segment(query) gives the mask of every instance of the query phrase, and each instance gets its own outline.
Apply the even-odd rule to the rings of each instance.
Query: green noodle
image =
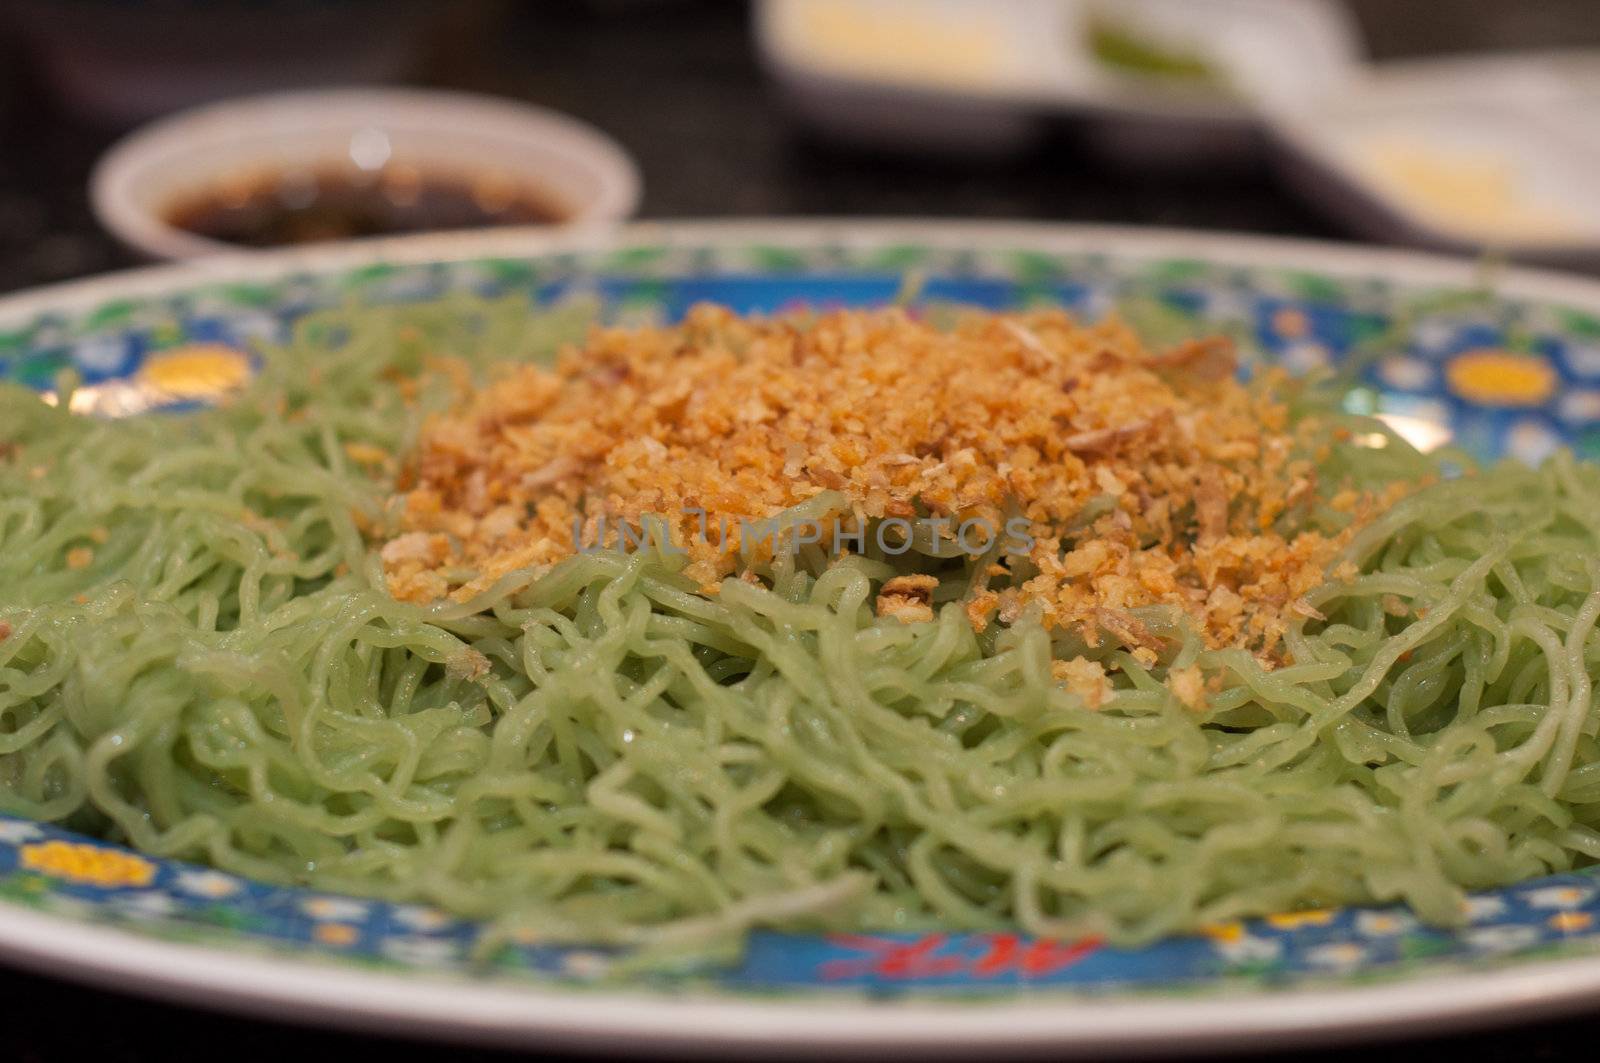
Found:
[[[1087,650],[1028,621],[976,635],[954,600],[927,625],[875,620],[874,583],[907,567],[938,568],[959,592],[981,562],[919,553],[830,561],[814,550],[708,599],[660,552],[580,554],[543,575],[519,574],[469,604],[425,609],[390,599],[364,529],[383,526],[394,485],[350,460],[352,442],[403,454],[443,386],[408,404],[396,379],[426,373],[429,353],[448,352],[472,365],[545,356],[584,325],[582,311],[531,312],[524,302],[458,300],[401,308],[350,307],[306,318],[242,397],[220,409],[106,421],[68,415],[18,388],[0,392],[0,585],[0,808],[256,878],[379,897],[417,899],[550,938],[680,947],[732,940],[753,925],[837,929],[1021,927],[1045,936],[1093,932],[1135,942],[1216,920],[1331,903],[1402,900],[1431,922],[1457,921],[1465,892],[1600,860],[1600,717],[1592,710],[1600,597],[1600,472],[1560,453],[1538,471],[1509,465],[1424,488],[1361,531],[1348,553],[1362,574],[1311,596],[1322,616],[1290,632],[1291,663],[1269,671],[1244,649],[1209,650],[1168,615],[1142,618],[1177,648],[1152,670],[1109,647],[1119,689],[1097,712],[1051,679],[1051,657]],[[1340,446],[1326,471],[1375,483],[1436,468],[1391,436],[1383,448]],[[1168,668],[1194,663],[1226,680],[1203,715],[1180,706],[1162,683]]]

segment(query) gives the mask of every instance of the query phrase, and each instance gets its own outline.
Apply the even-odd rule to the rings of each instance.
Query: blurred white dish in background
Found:
[[[466,174],[533,187],[560,207],[561,224],[605,223],[625,219],[635,211],[641,189],[637,169],[622,148],[599,130],[557,112],[509,101],[452,92],[348,89],[281,93],[227,101],[179,113],[136,131],[112,147],[97,163],[91,178],[91,200],[99,221],[124,243],[154,259],[182,259],[246,249],[180,228],[168,219],[176,204],[254,174],[278,173],[291,189],[298,174],[310,182],[321,171],[375,172],[389,166],[405,166],[423,174]]]
[[[1341,93],[1272,109],[1269,119],[1280,148],[1285,171],[1302,192],[1369,237],[1459,251],[1504,253],[1519,258],[1584,267],[1600,261],[1600,170],[1600,52],[1570,51],[1406,61],[1373,67]]]
[[[911,145],[982,150],[1013,146],[1027,139],[1016,127],[1048,114],[1076,114],[1108,127],[1120,122],[1112,146],[1140,147],[1125,136],[1131,126],[1167,155],[1186,155],[1216,142],[1218,132],[1253,132],[1259,111],[1269,104],[1319,98],[1343,84],[1361,61],[1355,28],[1343,7],[1321,0],[763,0],[757,10],[756,33],[762,57],[801,114],[816,126],[843,135]],[[1009,133],[991,135],[972,115],[980,114]]]

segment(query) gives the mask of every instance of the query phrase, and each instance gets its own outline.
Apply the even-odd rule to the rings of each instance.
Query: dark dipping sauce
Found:
[[[168,224],[211,239],[246,247],[262,248],[360,237],[504,225],[550,224],[566,220],[567,212],[553,194],[518,180],[497,175],[474,175],[421,171],[411,167],[393,166],[375,172],[341,169],[293,172],[259,171],[224,181],[174,202],[163,214]]]

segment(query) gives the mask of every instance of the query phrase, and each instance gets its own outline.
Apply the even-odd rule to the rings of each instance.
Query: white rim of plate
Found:
[[[1560,1014],[1600,1000],[1600,957],[1512,961],[1495,970],[1442,970],[1359,987],[1304,986],[1276,989],[1201,986],[1194,996],[1041,993],[1038,998],[872,1001],[812,992],[781,1001],[689,991],[659,994],[377,972],[301,958],[171,942],[0,903],[0,959],[47,974],[194,1006],[213,1006],[278,1020],[470,1042],[669,1053],[795,1055],[822,1050],[926,1058],[990,1049],[1013,1055],[1108,1056],[1164,1051],[1172,1055],[1241,1047],[1290,1046],[1475,1027]],[[1418,285],[1483,285],[1483,265],[1465,259],[1347,245],[1179,230],[1024,223],[826,219],[639,223],[624,227],[552,231],[511,229],[364,241],[142,269],[0,296],[0,323],[15,324],[44,311],[73,312],[112,298],[150,297],[208,283],[271,279],[298,272],[334,272],[378,261],[399,264],[588,251],[644,244],[678,247],[755,243],[868,247],[891,244],[1103,254],[1125,260],[1180,257],[1245,268],[1297,268]],[[1600,280],[1512,267],[1489,282],[1500,296],[1555,302],[1600,312]]]
[[[180,260],[223,254],[253,253],[170,225],[134,192],[138,183],[152,175],[181,174],[194,151],[233,143],[264,143],[261,130],[276,128],[284,139],[347,127],[358,130],[368,117],[391,114],[405,122],[424,119],[455,132],[482,137],[485,147],[510,143],[539,146],[583,172],[592,186],[588,198],[563,225],[618,223],[635,212],[642,190],[639,172],[631,157],[617,142],[592,125],[560,112],[513,100],[446,90],[336,88],[272,93],[235,98],[182,111],[139,128],[119,140],[96,161],[89,181],[91,205],[101,224],[124,244],[152,258]]]

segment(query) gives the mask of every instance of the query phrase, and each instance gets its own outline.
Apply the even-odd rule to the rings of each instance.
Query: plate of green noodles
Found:
[[[354,1027],[497,1043],[689,1050],[1112,1053],[1323,1041],[1557,1013],[1600,1000],[1600,638],[1600,282],[1440,257],[1225,235],[1025,224],[808,221],[644,224],[613,231],[467,233],[349,244],[129,272],[0,298],[0,956],[22,967],[191,1002]],[[937,331],[952,314],[1064,313],[1086,324],[1118,319],[1151,349],[1206,353],[1223,336],[1241,389],[1290,380],[1289,424],[1329,426],[1326,444],[1306,450],[1304,483],[1406,484],[1355,525],[1332,503],[1266,511],[1262,534],[1324,535],[1338,547],[1267,655],[1208,641],[1157,606],[1106,623],[1111,643],[1054,629],[1026,607],[968,620],[993,588],[1036,586],[1051,569],[908,537],[909,553],[798,551],[709,584],[669,549],[584,550],[549,564],[502,565],[473,593],[413,602],[385,580],[423,450],[468,386],[593,355],[597,325],[621,345],[709,304],[804,332],[831,313],[900,305],[904,319]],[[1171,518],[1189,549],[1208,535],[1204,492]],[[1116,507],[1112,487],[1058,534],[1083,536]],[[1084,454],[1123,436],[1079,432],[1066,438]],[[443,566],[450,588],[480,575]]]

